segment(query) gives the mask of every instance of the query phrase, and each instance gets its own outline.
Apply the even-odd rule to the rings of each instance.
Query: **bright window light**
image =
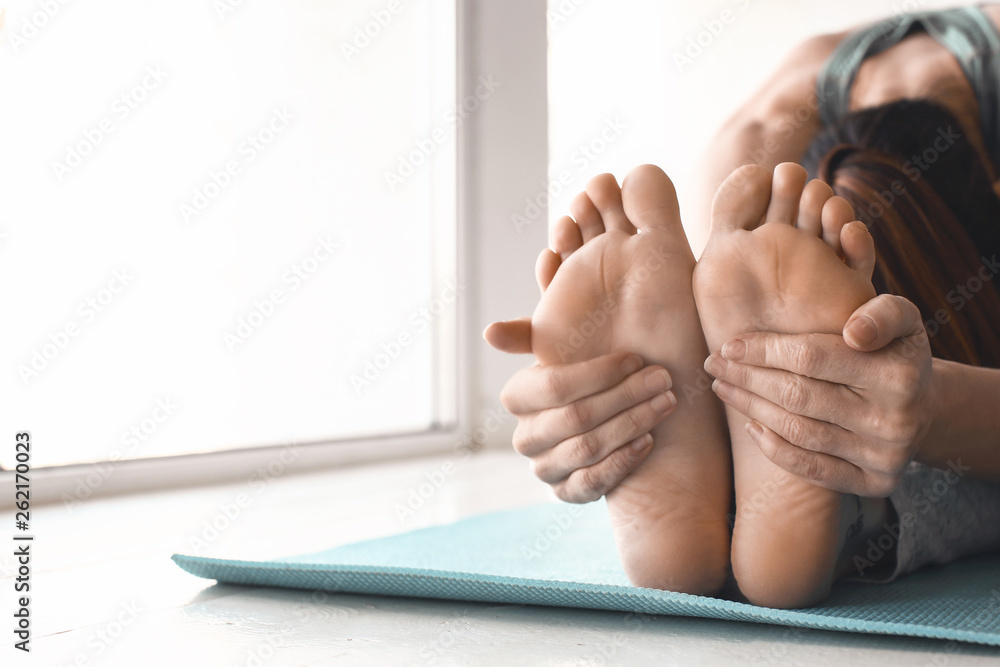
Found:
[[[462,290],[455,273],[455,7],[449,2],[372,1],[186,0],[154,4],[115,0],[62,4],[15,0],[7,4],[0,53],[4,137],[0,169],[0,312],[5,313],[0,390],[7,431],[31,430],[36,466],[424,431],[453,418],[455,401],[448,352],[455,349],[456,300]],[[14,448],[0,449],[0,464],[10,468]]]

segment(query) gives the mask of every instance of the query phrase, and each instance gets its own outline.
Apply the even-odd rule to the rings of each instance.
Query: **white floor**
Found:
[[[33,511],[33,651],[27,657],[7,643],[0,649],[0,664],[67,665],[434,665],[544,664],[549,665],[853,665],[959,666],[997,664],[1000,649],[908,638],[867,636],[741,623],[669,617],[636,618],[613,612],[376,597],[217,585],[184,573],[168,559],[174,552],[257,559],[300,553],[455,519],[466,515],[549,500],[548,490],[532,478],[524,461],[511,453],[487,453],[458,462],[442,457],[272,479],[264,485],[250,483],[91,501],[69,508],[56,504]],[[401,522],[395,509],[422,480],[449,461],[458,468],[416,513]],[[9,548],[0,559],[3,591],[0,614],[10,625],[14,569]],[[205,528],[206,520],[224,528],[215,539]],[[13,525],[12,513],[2,513],[0,527]],[[239,500],[244,505],[236,512],[230,503]],[[234,519],[223,520],[227,506]]]

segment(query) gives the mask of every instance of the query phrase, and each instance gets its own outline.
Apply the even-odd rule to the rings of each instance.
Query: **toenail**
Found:
[[[667,411],[675,405],[676,399],[671,392],[667,392],[658,395],[651,400],[651,405],[655,411],[662,413]]]
[[[742,360],[745,356],[746,352],[746,342],[738,338],[726,343],[721,350],[722,354],[727,360],[734,361]]]
[[[652,392],[662,392],[670,388],[670,377],[666,370],[660,370],[648,375],[645,379],[645,386]]]
[[[727,361],[717,354],[713,354],[708,357],[705,366],[705,370],[712,375],[716,377],[720,377],[724,375],[727,369]]]

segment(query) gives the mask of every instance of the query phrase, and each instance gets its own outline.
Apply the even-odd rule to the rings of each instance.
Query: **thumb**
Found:
[[[872,299],[857,309],[849,319],[843,330],[844,341],[851,347],[860,351],[872,351],[882,349],[894,340],[921,334],[925,332],[919,309],[910,301],[900,296],[884,294]]]
[[[500,351],[512,354],[526,354],[531,353],[531,320],[528,316],[514,320],[491,323],[483,332],[483,337],[489,345]]]

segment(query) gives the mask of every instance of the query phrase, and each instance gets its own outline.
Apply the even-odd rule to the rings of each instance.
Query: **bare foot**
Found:
[[[586,192],[574,200],[575,229],[563,220],[556,226],[554,244],[563,259],[551,253],[539,263],[540,284],[549,284],[532,318],[532,350],[542,364],[580,361],[620,350],[636,352],[649,364],[661,365],[669,371],[674,387],[706,386],[701,367],[708,353],[690,285],[695,262],[681,224],[675,191],[669,178],[657,167],[646,165],[632,170],[620,188],[609,173],[589,181]],[[732,496],[731,459],[721,404],[709,390],[685,397],[681,401],[675,412],[652,431],[653,450],[634,472],[606,496],[621,560],[631,581],[639,586],[699,594],[713,594],[723,585],[729,570],[729,531],[726,517]],[[656,398],[664,412],[673,407],[662,394]],[[664,376],[661,391],[670,388]]]
[[[853,209],[819,180],[807,184],[804,168],[788,163],[777,166],[774,173],[755,165],[740,168],[721,186],[713,204],[711,237],[694,273],[694,292],[708,344],[713,351],[741,332],[760,330],[788,333],[840,333],[852,311],[876,295],[870,280],[875,251],[865,226],[854,220]],[[743,594],[755,605],[790,608],[812,605],[824,599],[843,564],[837,565],[848,534],[855,535],[860,506],[855,496],[847,496],[815,486],[778,468],[761,453],[744,429],[749,419],[727,406],[733,454],[737,512],[731,554],[734,575]]]

